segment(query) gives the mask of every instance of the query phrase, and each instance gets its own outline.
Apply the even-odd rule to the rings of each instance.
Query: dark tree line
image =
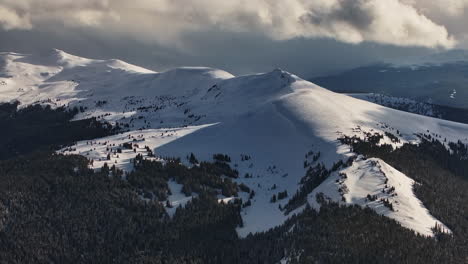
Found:
[[[67,110],[64,108],[53,109],[49,106],[33,105],[18,110],[19,103],[0,104],[1,135],[0,138],[0,159],[10,158],[15,156],[29,153],[34,150],[55,150],[61,146],[70,144],[77,141],[107,136],[119,128],[113,128],[109,125],[98,121],[94,118],[75,121],[71,121],[74,116],[78,113],[78,109]]]
[[[335,163],[334,164],[331,169],[327,169],[322,163],[318,163],[317,165],[313,166],[309,166],[306,172],[306,175],[301,179],[300,183],[301,185],[299,189],[292,197],[284,207],[285,214],[288,214],[301,206],[305,205],[307,201],[307,196],[317,187],[330,176],[331,173],[336,171],[341,168],[350,166],[354,160],[354,158],[349,158],[348,161],[344,162],[341,160]]]
[[[136,187],[114,174],[115,168],[103,168],[99,173],[88,168],[88,160],[80,156],[67,156],[45,153],[41,153],[0,162],[0,263],[197,263],[239,263],[246,259],[246,263],[272,262],[282,256],[272,252],[280,242],[269,240],[274,231],[261,237],[253,236],[241,241],[237,236],[235,228],[242,225],[239,203],[220,204],[216,197],[208,192],[202,192],[183,208],[177,208],[175,214],[172,218],[167,215],[163,203],[156,200],[142,200]],[[160,170],[164,173],[172,173],[171,168],[163,166]]]
[[[356,207],[343,207],[318,200],[323,204],[319,213],[309,208],[299,215],[294,215],[282,226],[242,239],[238,238],[234,228],[242,225],[239,203],[222,204],[210,192],[202,192],[183,208],[178,208],[172,218],[167,215],[163,203],[157,200],[145,200],[140,197],[138,187],[129,181],[124,180],[115,168],[104,168],[99,172],[88,169],[88,160],[80,156],[66,156],[42,153],[0,162],[0,254],[4,263],[96,263],[262,263],[276,263],[285,256],[298,256],[299,263],[463,263],[467,256],[466,243],[462,243],[465,213],[455,210],[442,218],[430,210],[454,231],[454,236],[438,235],[436,239],[419,236],[390,219],[377,215],[373,210]],[[162,166],[159,173],[172,173],[171,168]],[[452,175],[456,179],[462,179]]]
[[[197,166],[193,166],[189,168],[181,164],[179,159],[168,160],[165,164],[157,161],[144,159],[142,155],[137,155],[134,161],[135,170],[129,173],[126,177],[129,183],[141,190],[142,194],[146,198],[156,198],[161,201],[167,200],[167,196],[171,194],[167,181],[172,180],[183,185],[182,191],[186,196],[190,196],[196,193],[208,193],[214,196],[218,195],[222,195],[226,197],[238,196],[239,191],[249,192],[245,185],[239,186],[229,178],[221,176],[233,175],[237,175],[237,172],[230,168],[229,164],[217,162],[202,162]]]
[[[298,258],[292,258],[290,263],[465,263],[467,255],[452,248],[453,239],[446,235],[440,235],[440,240],[421,236],[408,229],[404,228],[397,222],[384,216],[376,214],[372,209],[356,206],[345,206],[327,202],[319,197],[319,201],[322,205],[319,213],[309,208],[294,220],[294,229],[290,234],[293,245],[289,253]]]

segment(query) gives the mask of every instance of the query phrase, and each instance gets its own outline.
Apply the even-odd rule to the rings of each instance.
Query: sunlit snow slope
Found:
[[[412,187],[415,182],[380,159],[365,159],[359,157],[352,166],[343,170],[334,173],[309,195],[309,202],[314,208],[319,209],[320,207],[316,200],[316,195],[322,193],[327,197],[333,201],[345,204],[357,204],[364,207],[366,206],[373,209],[378,213],[387,216],[396,220],[406,227],[414,230],[422,234],[431,235],[433,226],[435,222],[447,232],[451,231],[441,223],[432,217],[422,205],[422,203],[413,193]],[[383,201],[387,202],[392,205],[387,207]]]
[[[243,209],[244,227],[238,229],[239,235],[244,236],[251,232],[265,231],[284,222],[289,216],[279,209],[279,205],[284,206],[289,198],[270,204],[271,196],[286,190],[291,198],[300,186],[300,180],[305,174],[304,162],[306,152],[322,153],[316,162],[331,167],[333,163],[355,155],[347,146],[340,145],[337,138],[343,135],[354,135],[363,136],[364,132],[400,132],[401,142],[415,142],[419,139],[415,134],[428,132],[454,141],[461,140],[468,143],[468,126],[460,124],[398,111],[329,91],[279,69],[266,73],[236,77],[221,70],[200,67],[180,68],[160,73],[151,71],[116,60],[93,60],[76,57],[59,50],[54,50],[48,53],[39,55],[25,55],[10,53],[0,53],[0,101],[18,100],[24,105],[37,103],[78,108],[83,111],[76,118],[94,117],[124,127],[125,133],[91,141],[79,142],[74,146],[64,149],[63,153],[78,153],[94,160],[93,167],[100,168],[112,150],[109,146],[138,141],[137,153],[146,155],[145,145],[153,150],[157,157],[178,156],[186,162],[185,156],[193,152],[199,160],[211,160],[214,153],[228,154],[232,160],[231,165],[239,170],[241,177],[235,181],[248,185],[256,193],[251,206]],[[381,174],[376,166],[386,173],[402,199],[397,207],[397,211],[387,212],[376,202],[371,208],[400,222],[405,226],[425,235],[431,235],[430,229],[437,222],[412,193],[412,180],[378,159],[375,165],[360,161],[347,169],[366,176],[357,180],[351,177],[346,181],[349,191],[345,196],[348,204],[370,205],[362,200],[363,195],[371,194],[380,188]],[[118,155],[112,155],[111,162],[124,170],[131,170],[131,160],[137,154],[130,150]],[[316,189],[335,198],[337,185],[326,181]],[[185,203],[188,199],[179,194],[170,197],[172,204]],[[172,192],[177,192],[177,184],[171,183]],[[246,161],[242,155],[248,155],[252,158]],[[313,204],[315,199],[310,195],[309,202]],[[247,173],[253,177],[242,177]]]

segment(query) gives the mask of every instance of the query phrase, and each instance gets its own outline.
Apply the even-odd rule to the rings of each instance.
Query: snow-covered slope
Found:
[[[413,193],[412,189],[415,182],[380,159],[365,159],[359,157],[352,166],[334,173],[309,195],[308,201],[315,209],[321,208],[316,199],[317,194],[322,193],[329,199],[335,202],[346,204],[355,204],[365,207],[369,207],[373,209],[378,213],[389,217],[396,220],[406,227],[412,229],[421,234],[428,235],[432,235],[432,229],[436,224],[442,228],[446,233],[451,231],[440,222],[432,217],[422,203]]]
[[[211,160],[214,153],[228,154],[232,158],[231,166],[239,170],[241,177],[235,181],[248,185],[256,194],[252,201],[252,205],[243,209],[244,226],[237,230],[242,237],[251,232],[263,231],[281,224],[288,216],[278,207],[286,205],[288,198],[274,203],[270,202],[271,197],[279,192],[287,191],[290,197],[299,189],[301,178],[305,175],[304,155],[309,152],[321,153],[319,161],[329,167],[334,163],[354,155],[347,146],[341,145],[337,139],[342,135],[354,135],[363,136],[364,132],[392,132],[399,131],[402,142],[415,142],[419,138],[414,134],[431,132],[443,136],[452,141],[461,140],[468,143],[468,126],[460,124],[398,111],[327,90],[279,69],[266,73],[236,77],[224,71],[208,68],[180,68],[161,73],[157,73],[114,60],[92,60],[80,58],[55,50],[49,54],[38,56],[5,53],[1,55],[3,63],[0,80],[4,85],[0,86],[0,101],[20,100],[24,105],[40,102],[56,106],[61,105],[83,109],[77,118],[95,117],[125,127],[126,133],[91,141],[79,142],[74,146],[63,150],[64,153],[78,153],[93,159],[95,167],[100,167],[111,153],[111,162],[126,170],[131,170],[131,159],[137,154],[147,155],[146,145],[153,150],[157,157],[174,156],[183,158],[193,151],[199,160]],[[422,204],[411,201],[406,208],[388,215],[406,226],[424,234],[429,234],[427,230],[431,217]],[[386,165],[394,175],[395,185],[406,185],[401,188],[408,197],[412,197],[411,182]],[[127,142],[138,143],[137,153],[131,150],[120,154],[112,154],[113,147]],[[406,213],[415,206],[425,220],[410,218]],[[187,199],[179,195],[170,198],[172,203],[184,203]],[[369,188],[374,188],[373,178],[380,175],[368,174]],[[361,195],[362,182],[357,184],[356,195]],[[253,177],[242,177],[247,173]],[[246,161],[245,155],[252,157]]]
[[[24,55],[12,53],[0,53],[0,63],[2,90],[0,97],[1,101],[16,99],[27,105],[38,102],[42,102],[58,106],[71,104],[76,106],[82,100],[86,101],[99,99],[103,100],[135,96],[147,97],[162,96],[179,96],[201,87],[216,83],[216,80],[233,77],[229,74],[222,71],[206,68],[182,68],[162,73],[158,73],[117,60],[94,60],[77,57],[58,50],[53,50],[45,54],[35,55]],[[191,89],[186,89],[188,79],[190,83]],[[147,89],[151,86],[155,89]]]

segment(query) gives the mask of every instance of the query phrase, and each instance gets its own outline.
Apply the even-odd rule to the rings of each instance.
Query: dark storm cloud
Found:
[[[370,25],[374,19],[371,13],[368,12],[362,8],[362,4],[358,1],[340,1],[340,8],[337,8],[327,14],[322,12],[309,12],[299,18],[304,23],[310,23],[319,26],[330,21],[342,21],[351,25],[357,28],[364,29],[370,26]]]
[[[372,22],[376,19],[371,12],[363,8],[363,5],[358,1],[341,1],[341,8],[338,9],[330,15],[333,19],[346,21],[355,27],[359,28],[364,29],[370,26]]]
[[[445,27],[434,22],[408,0],[294,0],[283,1],[273,0],[236,0],[230,1],[208,0],[80,0],[0,0],[0,27],[6,30],[17,29],[31,29],[44,22],[54,22],[73,28],[90,27],[150,41],[163,43],[168,45],[179,44],[180,36],[188,32],[195,32],[213,27],[222,29],[229,32],[240,32],[263,33],[275,40],[286,40],[299,37],[310,38],[330,38],[349,43],[359,43],[367,41],[403,46],[450,47],[455,44],[455,39],[449,35]],[[306,16],[311,17],[314,23],[303,23]]]

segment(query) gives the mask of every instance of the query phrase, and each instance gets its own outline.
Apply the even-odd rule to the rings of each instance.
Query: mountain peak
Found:
[[[71,67],[79,65],[84,65],[94,60],[83,58],[78,56],[72,55],[64,51],[59,49],[54,48],[45,51],[38,54],[34,54],[26,57],[29,57],[25,60],[38,65],[52,66]]]
[[[281,78],[281,79],[285,79],[289,80],[289,83],[291,83],[295,80],[299,78],[298,77],[280,68],[275,68],[275,69],[268,73],[266,74],[269,75]]]

